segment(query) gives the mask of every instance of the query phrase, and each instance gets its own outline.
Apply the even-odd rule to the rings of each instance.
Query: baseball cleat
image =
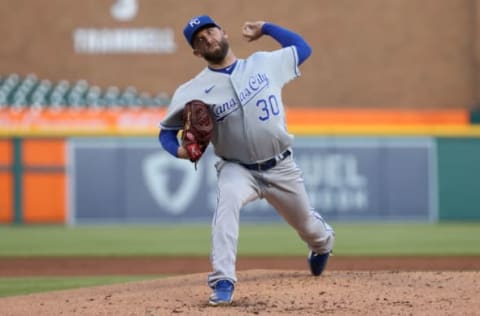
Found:
[[[330,252],[329,252],[322,254],[318,254],[312,251],[310,251],[308,258],[308,260],[311,272],[313,276],[320,276],[321,274],[324,270],[327,264],[328,259],[330,255]]]
[[[209,300],[209,305],[214,306],[226,305],[230,305],[232,303],[233,297],[234,286],[232,282],[227,280],[221,280],[217,282],[213,288],[213,292],[210,297]]]

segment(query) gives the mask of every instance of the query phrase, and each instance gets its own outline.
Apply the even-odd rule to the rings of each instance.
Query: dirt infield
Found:
[[[317,278],[310,276],[307,270],[306,259],[298,257],[252,258],[238,258],[239,281],[236,287],[234,305],[227,307],[208,307],[206,303],[210,291],[206,285],[206,275],[210,268],[207,258],[23,258],[1,258],[0,263],[0,276],[38,275],[52,275],[150,274],[163,273],[180,275],[163,279],[11,297],[0,299],[0,315],[113,315],[117,316],[126,315],[283,315],[287,314],[306,315],[326,314],[331,315],[477,315],[480,308],[480,257],[369,258],[343,257],[332,257],[324,274]]]

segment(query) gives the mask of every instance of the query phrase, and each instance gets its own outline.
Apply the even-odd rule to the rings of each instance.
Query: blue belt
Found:
[[[250,164],[245,164],[241,163],[241,165],[250,170],[262,171],[266,171],[276,166],[278,162],[282,161],[291,155],[291,151],[287,149],[286,151],[275,157],[260,163]]]

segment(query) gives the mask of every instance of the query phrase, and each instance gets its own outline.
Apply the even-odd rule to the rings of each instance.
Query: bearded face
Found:
[[[193,43],[194,51],[195,55],[203,57],[209,64],[221,64],[224,59],[227,55],[229,51],[229,47],[228,38],[224,32],[220,29],[216,27],[209,27],[199,31],[195,36]]]
[[[227,55],[227,54],[229,50],[229,44],[226,38],[222,37],[222,38],[218,43],[218,47],[215,48],[211,50],[208,50],[204,51],[202,55],[205,60],[211,64],[220,64]]]

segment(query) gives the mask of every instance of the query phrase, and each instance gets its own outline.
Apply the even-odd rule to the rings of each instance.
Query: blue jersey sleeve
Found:
[[[295,46],[297,50],[298,58],[298,65],[300,65],[311,55],[312,51],[310,46],[300,35],[289,30],[279,26],[272,23],[266,22],[262,28],[262,32],[272,37],[282,45],[282,47]]]
[[[161,144],[163,148],[175,157],[177,157],[178,147],[179,149],[179,143],[177,137],[178,130],[168,130],[162,129],[160,132],[158,137]]]

